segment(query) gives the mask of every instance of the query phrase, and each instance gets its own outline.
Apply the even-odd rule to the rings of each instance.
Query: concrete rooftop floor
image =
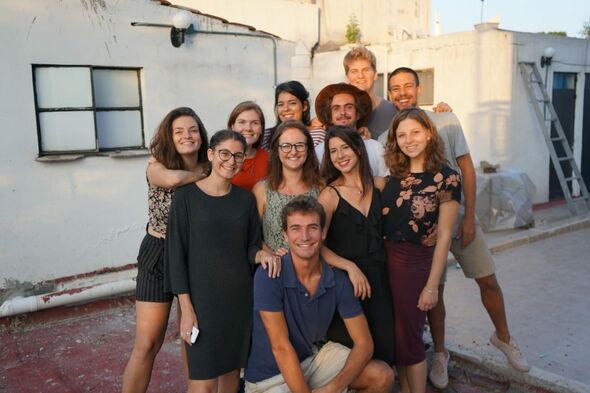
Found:
[[[590,392],[590,362],[583,351],[590,341],[590,299],[587,295],[590,279],[590,216],[570,217],[563,205],[535,212],[536,225],[533,229],[492,232],[486,235],[490,248],[500,251],[495,254],[499,280],[504,292],[510,326],[533,367],[529,374],[521,374],[512,370],[499,352],[487,343],[493,328],[480,302],[476,285],[472,280],[465,279],[461,271],[450,266],[445,297],[447,308],[447,339],[452,355],[450,371],[451,382],[445,392]],[[123,297],[68,307],[62,307],[0,320],[0,392],[120,392],[122,374],[133,344],[135,329],[133,297]],[[181,392],[186,390],[181,369],[175,317],[170,319],[167,338],[155,364],[149,392]],[[429,392],[437,391],[429,386]]]

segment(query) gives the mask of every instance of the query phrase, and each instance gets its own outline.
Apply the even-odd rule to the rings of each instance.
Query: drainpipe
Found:
[[[273,90],[278,83],[277,68],[277,45],[275,37],[269,35],[265,35],[252,33],[232,32],[220,31],[214,31],[194,29],[193,25],[192,23],[186,31],[184,35],[194,34],[201,33],[199,34],[220,35],[241,36],[268,39],[272,41],[273,47],[273,59],[274,83]],[[160,27],[173,28],[173,26],[168,24],[147,23],[141,22],[132,22],[130,26],[156,27]]]
[[[311,51],[311,60],[313,60],[315,53],[315,51],[319,48],[320,44],[321,30],[321,8],[318,8],[318,15],[317,22],[318,22],[317,29],[317,38],[316,43],[312,46]]]
[[[132,279],[123,280],[86,287],[63,290],[47,294],[27,297],[18,297],[5,301],[0,307],[0,317],[7,317],[16,315],[60,306],[86,302],[100,298],[113,296],[131,292],[136,288],[136,281]]]

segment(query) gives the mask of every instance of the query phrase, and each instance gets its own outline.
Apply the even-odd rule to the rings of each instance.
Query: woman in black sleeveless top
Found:
[[[392,304],[386,269],[386,257],[381,232],[381,204],[379,191],[375,188],[371,174],[366,151],[361,137],[354,128],[339,126],[333,126],[327,131],[324,157],[321,172],[328,185],[320,194],[319,199],[326,211],[326,228],[328,228],[325,245],[336,254],[355,263],[367,278],[371,288],[370,295],[362,300],[362,305],[374,342],[374,357],[393,365],[394,357],[394,330]],[[352,342],[340,317],[336,314],[328,333],[328,339],[350,346]]]

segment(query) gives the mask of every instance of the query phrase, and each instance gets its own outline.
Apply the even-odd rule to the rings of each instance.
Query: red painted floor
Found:
[[[121,298],[72,307],[63,307],[0,320],[0,392],[21,393],[120,392],[123,372],[134,342],[135,330],[135,314],[133,298]],[[187,389],[182,376],[178,344],[175,339],[177,325],[174,316],[170,321],[166,340],[156,360],[149,392],[183,392]],[[500,382],[455,368],[450,371],[451,384],[444,392],[476,393],[489,392],[517,392],[510,389],[510,383]],[[438,392],[429,385],[427,392]]]
[[[5,320],[0,332],[0,392],[42,392],[51,393],[80,392],[119,392],[121,388],[122,374],[133,345],[135,333],[134,304],[129,298],[98,302],[86,305],[48,310]],[[176,322],[171,319],[167,336],[155,364],[149,392],[181,392],[187,390],[182,376],[178,345],[175,341]]]

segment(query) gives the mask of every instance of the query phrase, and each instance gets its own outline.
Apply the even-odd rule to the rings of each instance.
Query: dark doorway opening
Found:
[[[553,78],[552,102],[562,126],[567,140],[573,151],[573,146],[575,111],[575,103],[576,97],[575,92],[577,77],[575,73],[563,73],[555,72]],[[550,162],[549,193],[549,200],[563,199],[564,197],[559,181],[552,162]],[[572,172],[571,165],[567,162],[562,162],[561,166],[565,177],[570,177]],[[558,157],[563,157],[566,155],[562,147],[560,142],[554,142],[554,146]],[[558,136],[553,125],[551,126],[551,137]],[[569,187],[571,193],[571,183],[567,183]]]
[[[582,149],[581,164],[580,168],[582,176],[587,188],[590,186],[590,73],[586,73],[585,76],[584,95],[583,116],[582,141]]]

